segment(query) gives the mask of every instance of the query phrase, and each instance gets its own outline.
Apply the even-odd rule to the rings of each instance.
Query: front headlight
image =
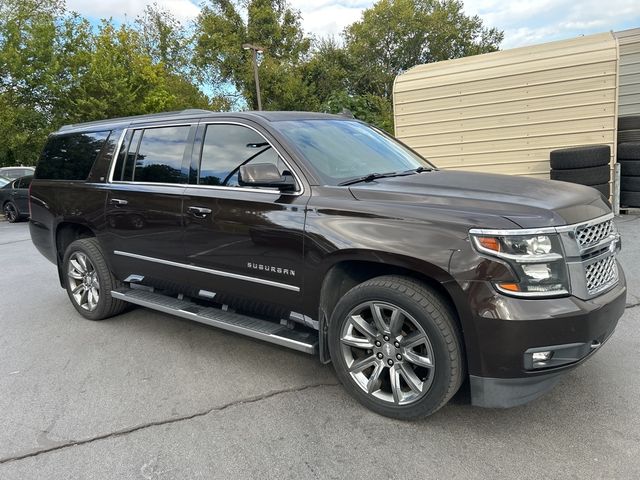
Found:
[[[480,231],[475,233],[471,231],[472,246],[480,253],[499,258],[507,262],[517,276],[517,282],[497,282],[493,284],[501,292],[516,296],[528,297],[543,296],[556,296],[568,294],[568,276],[561,243],[556,234],[538,234],[528,235],[508,234],[492,235],[490,231]]]

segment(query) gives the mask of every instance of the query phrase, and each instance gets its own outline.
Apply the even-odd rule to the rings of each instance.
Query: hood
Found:
[[[376,202],[397,202],[426,206],[437,209],[447,209],[472,213],[498,215],[508,219],[523,228],[536,228],[571,224],[589,220],[610,213],[611,209],[608,203],[597,190],[580,185],[557,181],[533,179],[524,177],[471,172],[434,170],[406,176],[383,178],[372,182],[353,185],[350,189],[355,198],[359,200]]]

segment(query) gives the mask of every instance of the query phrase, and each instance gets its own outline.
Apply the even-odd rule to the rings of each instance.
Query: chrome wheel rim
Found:
[[[406,405],[416,402],[428,392],[433,382],[435,371],[435,365],[432,345],[424,329],[410,314],[398,306],[385,302],[372,301],[360,304],[351,311],[342,328],[340,338],[341,352],[349,374],[354,383],[367,394],[392,405]]]
[[[94,266],[86,254],[78,251],[71,254],[68,264],[68,269],[67,273],[72,296],[77,305],[88,311],[93,311],[97,308],[100,296],[100,287],[97,273]]]
[[[6,204],[8,205],[5,205],[4,211],[6,219],[10,222],[14,222],[17,218],[17,212],[14,205],[10,203]]]

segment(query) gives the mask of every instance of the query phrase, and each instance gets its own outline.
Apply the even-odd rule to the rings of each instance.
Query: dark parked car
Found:
[[[60,281],[77,311],[87,319],[100,320],[122,312],[127,304],[139,305],[319,356],[322,362],[332,362],[344,387],[363,404],[381,414],[404,419],[428,415],[442,407],[467,381],[474,406],[507,407],[528,402],[553,386],[564,373],[587,359],[609,338],[625,308],[626,281],[616,256],[621,244],[607,200],[595,189],[575,184],[468,172],[442,171],[393,138],[361,122],[339,116],[290,112],[215,113],[190,110],[66,126],[49,137],[31,187],[31,237],[38,250],[57,266]]]
[[[0,176],[8,178],[13,179],[24,176],[32,176],[35,169],[32,167],[0,167]]]
[[[12,223],[16,222],[29,216],[29,186],[32,180],[33,176],[29,175],[12,180],[8,180],[3,186],[4,181],[0,180],[0,202],[5,218]]]

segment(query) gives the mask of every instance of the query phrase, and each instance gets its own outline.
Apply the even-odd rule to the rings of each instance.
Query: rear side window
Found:
[[[19,179],[19,183],[18,184],[15,188],[28,189],[31,183],[33,176],[26,176]]]
[[[187,175],[182,169],[184,156],[188,141],[190,126],[181,126],[177,127],[161,127],[135,131],[128,146],[126,156],[120,156],[119,160],[115,167],[113,180],[156,183],[186,183]]]
[[[99,155],[111,131],[95,132],[53,136],[48,141],[42,154],[34,178],[42,179],[65,180],[86,180],[96,159]]]

